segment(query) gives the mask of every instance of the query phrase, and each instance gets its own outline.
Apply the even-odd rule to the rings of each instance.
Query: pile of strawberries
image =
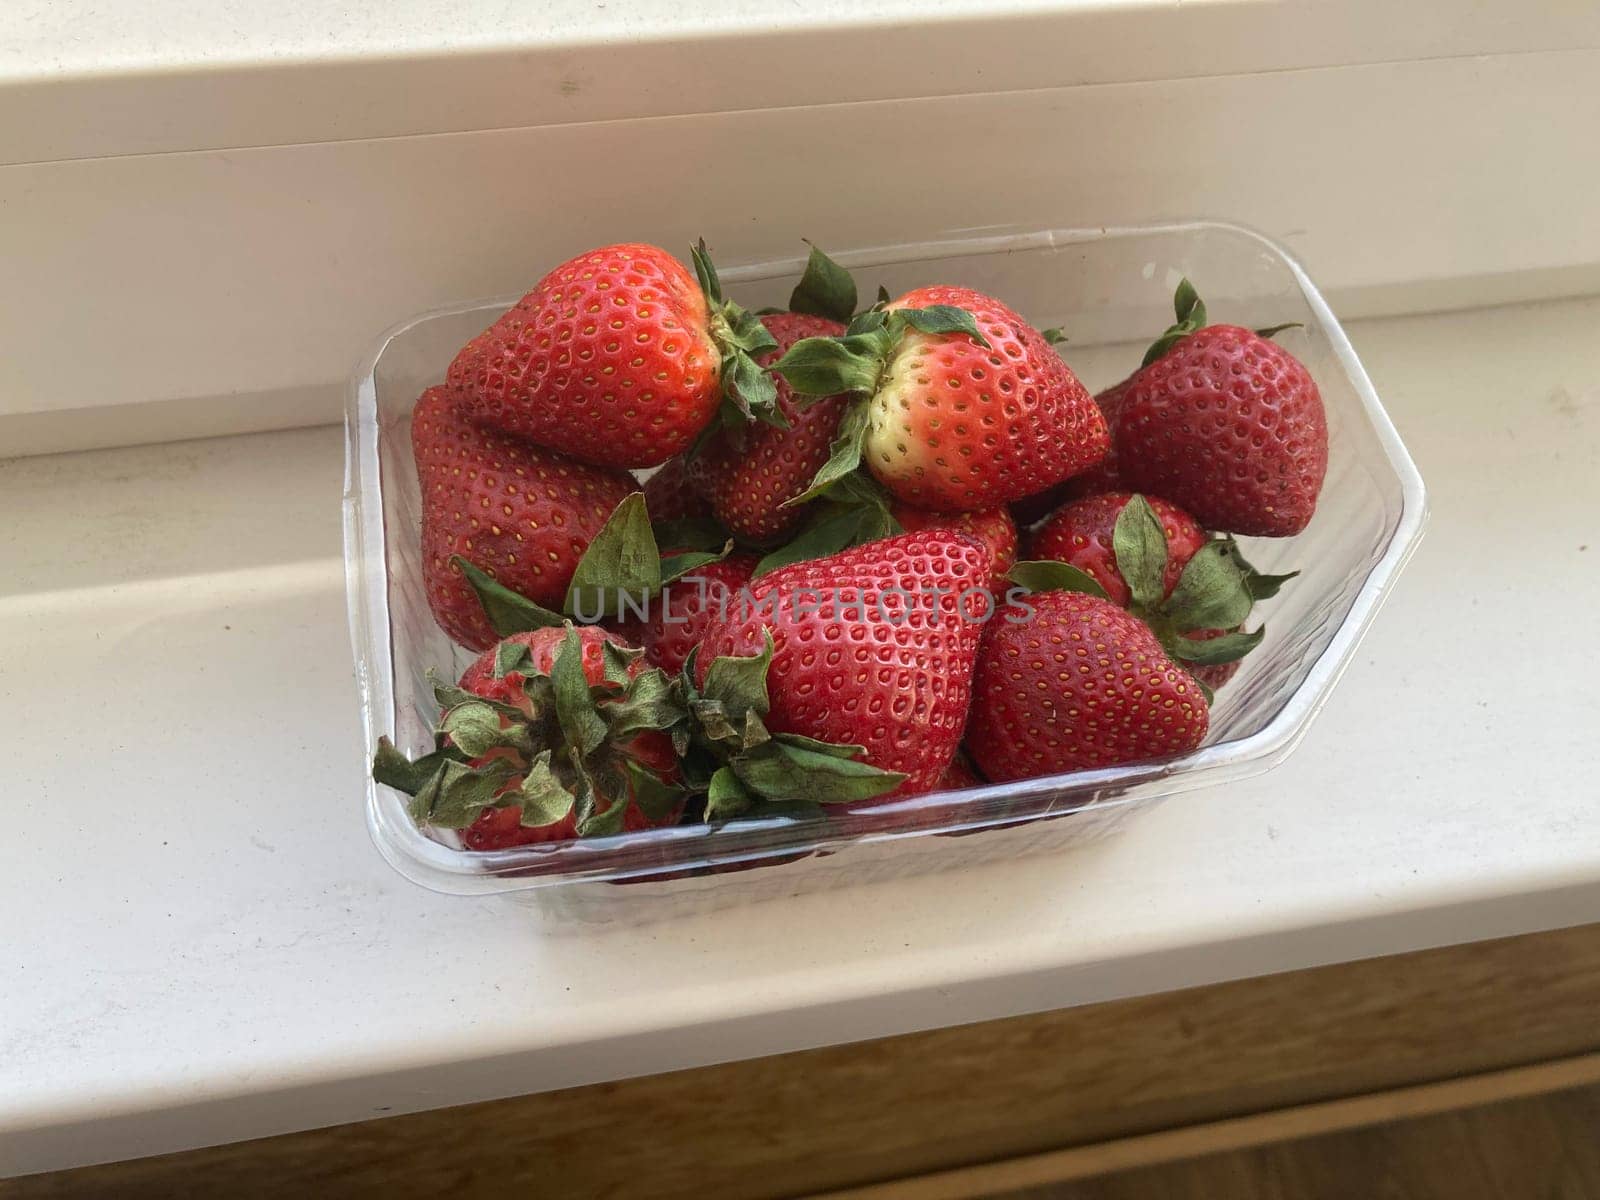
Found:
[[[855,812],[894,797],[1187,754],[1206,738],[1211,697],[1263,637],[1250,612],[1289,578],[1255,572],[1232,536],[1293,536],[1311,521],[1327,466],[1327,432],[1321,397],[1307,369],[1263,331],[1213,324],[1186,280],[1175,295],[1176,319],[1129,378],[1092,397],[1058,352],[1059,331],[1038,331],[999,299],[953,285],[925,287],[859,309],[852,277],[816,249],[786,311],[749,312],[726,297],[702,242],[689,269],[659,248],[612,245],[566,261],[455,357],[444,381],[417,400],[411,432],[423,503],[421,539],[426,591],[439,625],[460,645],[483,652],[455,684],[435,682],[440,714],[433,751],[413,761],[383,741],[373,775],[409,794],[419,824],[457,830],[470,850],[619,833],[683,821],[818,815],[839,804]]]

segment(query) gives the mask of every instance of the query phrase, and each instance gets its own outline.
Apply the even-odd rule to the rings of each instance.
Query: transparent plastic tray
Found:
[[[1104,834],[1141,807],[1167,797],[1265,772],[1291,753],[1332,689],[1421,533],[1427,516],[1424,486],[1343,332],[1312,282],[1283,250],[1253,232],[1220,223],[1196,222],[1146,228],[1020,231],[850,252],[827,248],[855,271],[863,296],[937,282],[970,286],[1003,298],[1040,327],[1061,326],[1069,335],[1065,356],[1093,390],[1117,381],[1137,365],[1144,346],[1170,322],[1172,287],[1186,274],[1204,297],[1213,320],[1255,327],[1295,320],[1304,326],[1278,336],[1313,372],[1327,406],[1331,464],[1316,516],[1304,533],[1294,539],[1243,539],[1250,559],[1265,572],[1299,569],[1302,574],[1260,610],[1268,636],[1218,696],[1206,745],[1178,759],[924,796],[816,823],[774,819],[715,828],[698,825],[491,852],[469,852],[414,827],[401,794],[367,781],[368,827],[380,851],[404,876],[448,893],[516,893],[580,916],[657,914],[723,903],[1051,849]],[[368,760],[384,733],[413,755],[431,744],[432,699],[427,671],[453,677],[473,656],[451,643],[432,620],[424,595],[419,561],[419,489],[409,450],[408,414],[422,389],[440,380],[455,350],[515,300],[509,299],[430,312],[388,332],[354,376],[348,403],[345,516],[349,608]],[[732,295],[751,307],[783,303],[804,262],[798,258],[722,269]]]

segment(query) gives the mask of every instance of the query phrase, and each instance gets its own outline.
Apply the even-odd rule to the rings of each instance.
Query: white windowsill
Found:
[[[394,875],[370,845],[361,817],[358,736],[339,556],[340,431],[332,427],[0,463],[1,553],[11,594],[0,597],[0,704],[12,742],[9,862],[0,889],[9,929],[0,1042],[0,1175],[49,1169],[1173,988],[1233,977],[1600,919],[1600,844],[1593,838],[1600,720],[1587,645],[1600,568],[1591,515],[1600,503],[1600,298],[1354,324],[1350,333],[1432,490],[1433,527],[1349,672],[1299,751],[1279,771],[1228,789],[1183,796],[1141,817],[1119,838],[1074,852],[638,927],[555,933],[509,902],[435,896]]]

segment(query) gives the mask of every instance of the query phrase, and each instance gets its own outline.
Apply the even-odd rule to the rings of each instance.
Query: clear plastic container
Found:
[[[1424,529],[1426,506],[1423,483],[1334,316],[1298,264],[1270,241],[1234,225],[1196,222],[1132,229],[1016,231],[845,253],[829,250],[854,270],[864,295],[939,282],[970,286],[1001,297],[1040,327],[1061,326],[1069,336],[1066,359],[1093,390],[1114,382],[1136,367],[1145,344],[1170,322],[1172,289],[1182,274],[1194,281],[1215,320],[1251,326],[1301,322],[1278,339],[1306,363],[1323,392],[1330,432],[1330,467],[1317,513],[1306,532],[1292,539],[1244,539],[1247,555],[1265,572],[1300,569],[1301,575],[1260,609],[1268,635],[1216,700],[1207,744],[1178,759],[924,796],[825,821],[765,820],[718,828],[696,825],[493,852],[469,852],[419,830],[408,817],[403,795],[367,781],[367,821],[377,847],[402,875],[448,893],[517,893],[579,917],[657,917],[681,910],[1046,850],[1102,835],[1144,805],[1267,771],[1291,753],[1332,689]],[[409,450],[408,419],[418,394],[441,379],[454,351],[513,301],[504,300],[433,311],[387,333],[353,379],[347,417],[346,548],[350,616],[368,760],[382,734],[413,755],[430,746],[434,711],[427,671],[454,676],[472,656],[446,639],[431,617],[422,587],[419,557],[419,489]],[[783,303],[804,262],[798,258],[722,269],[730,293],[751,307]]]

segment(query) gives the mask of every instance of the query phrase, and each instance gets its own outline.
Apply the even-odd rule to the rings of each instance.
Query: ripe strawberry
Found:
[[[712,656],[748,654],[770,636],[774,650],[768,675],[770,706],[765,722],[769,729],[830,743],[863,746],[865,763],[906,776],[894,795],[912,795],[932,789],[947,768],[959,744],[969,704],[971,672],[982,626],[961,603],[961,593],[985,586],[989,568],[987,554],[966,537],[942,531],[903,535],[779,569],[755,580],[746,603],[709,631],[697,661],[703,679]]]
[[[1030,558],[1064,562],[1083,570],[1096,580],[1115,604],[1128,608],[1132,597],[1118,565],[1114,543],[1114,530],[1118,517],[1134,495],[1126,491],[1091,496],[1064,506],[1035,531],[1030,540]],[[1166,538],[1166,558],[1161,599],[1171,595],[1189,561],[1206,541],[1205,531],[1183,510],[1154,496],[1146,499],[1159,522]]]
[[[1002,593],[1004,577],[1016,561],[1018,545],[1018,531],[1007,508],[999,507],[981,512],[951,514],[931,512],[896,503],[890,508],[893,517],[907,533],[938,529],[964,534],[975,539],[983,545],[989,556],[991,572],[990,589]]]
[[[590,251],[558,266],[488,330],[468,344],[451,365],[446,380],[467,414],[480,423],[603,466],[653,466],[686,449],[725,405],[736,420],[773,404],[773,386],[747,356],[771,348],[771,340],[752,317],[722,298],[717,278],[701,245],[695,254],[700,283],[676,258],[651,245],[621,244]]]
[[[477,427],[460,413],[445,387],[426,390],[414,409],[411,434],[422,497],[422,562],[424,587],[437,622],[453,640],[471,649],[484,649],[497,639],[477,596],[450,559],[458,555],[540,605],[559,610],[576,564],[615,508],[637,486],[626,474],[580,463],[557,453]]]
[[[688,575],[671,583],[649,603],[647,620],[631,622],[627,629],[630,638],[643,647],[648,660],[671,674],[680,671],[693,649],[701,643],[710,627],[738,607],[738,590],[749,582],[757,562],[753,556],[734,555],[726,559],[696,568]]]
[[[1067,501],[1106,492],[1124,490],[1117,467],[1117,448],[1113,435],[1106,456],[1096,465],[1045,491],[1013,502],[1011,512],[1019,526],[1028,527],[1041,520]],[[1095,395],[1094,399],[1109,430],[1113,432],[1130,379],[1126,379]]]
[[[936,785],[936,791],[950,791],[983,786],[983,781],[976,774],[963,755],[958,753]]]
[[[1240,628],[1257,600],[1272,596],[1290,576],[1264,576],[1247,563],[1231,538],[1210,540],[1189,514],[1163,500],[1122,492],[1088,497],[1066,505],[1035,531],[1031,543],[1032,560],[1016,565],[1011,578],[1036,589],[1066,588],[1097,595],[1125,608],[1149,626],[1167,653],[1207,686],[1230,679],[1235,671],[1218,668],[1235,665],[1265,636],[1263,627],[1247,635]]]
[[[642,484],[650,520],[657,524],[675,521],[703,518],[712,516],[711,505],[692,484],[688,476],[685,461],[681,456],[667,461]]]
[[[1185,754],[1199,746],[1208,730],[1209,709],[1194,679],[1168,658],[1147,624],[1108,601],[1082,592],[1048,591],[1026,597],[1031,616],[1006,612],[987,625],[975,675],[972,717],[967,743],[980,769],[995,783]]]
[[[763,423],[719,430],[688,462],[689,475],[700,492],[707,497],[716,520],[743,541],[758,545],[769,544],[791,535],[805,517],[806,506],[785,504],[805,491],[828,456],[848,397],[797,398],[786,381],[777,378],[777,405],[786,427]],[[846,326],[823,317],[791,312],[766,315],[760,320],[776,342],[776,348],[757,357],[756,362],[767,367],[802,338],[842,335]]]
[[[541,628],[506,638],[469,665],[456,688],[435,687],[442,712],[437,733],[439,750],[411,763],[384,741],[374,765],[374,777],[413,795],[413,814],[424,824],[457,829],[466,848],[481,851],[675,823],[684,807],[677,758],[670,738],[662,732],[617,724],[614,718],[634,696],[644,668],[638,653],[601,629]],[[575,720],[597,722],[599,734],[579,749],[570,738]]]
[[[1174,295],[1177,321],[1147,352],[1144,366],[1128,381],[1113,432],[1117,447],[1117,467],[1127,487],[1158,493],[1187,508],[1207,528],[1254,536],[1288,536],[1302,531],[1312,518],[1327,466],[1327,429],[1323,402],[1314,380],[1301,362],[1269,338],[1278,328],[1257,332],[1230,325],[1207,325],[1205,308],[1186,279]]]
[[[825,471],[834,478],[862,462],[897,499],[920,507],[951,512],[983,510],[1037,492],[1097,463],[1109,448],[1108,432],[1090,396],[1046,339],[1000,301],[965,288],[933,287],[910,291],[881,310],[858,317],[844,340],[799,342],[773,367],[797,390],[811,394],[864,393],[840,421],[841,438]]]

